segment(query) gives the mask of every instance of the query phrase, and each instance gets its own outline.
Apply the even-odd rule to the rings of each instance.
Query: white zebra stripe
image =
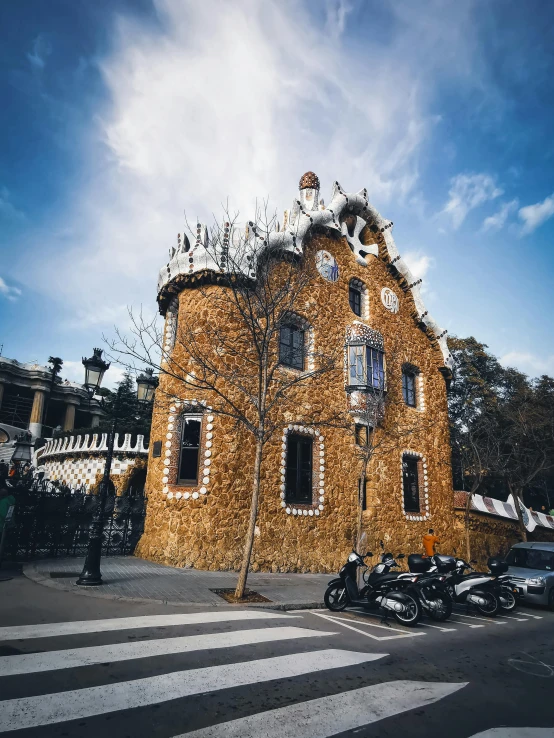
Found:
[[[173,672],[157,676],[89,688],[2,701],[0,713],[0,732],[25,729],[155,704],[202,693],[304,675],[314,672],[357,665],[382,658],[389,654],[361,653],[335,649],[324,650],[204,668]]]
[[[499,727],[481,732],[469,738],[552,738],[554,735],[554,728],[540,728],[506,727]]]
[[[280,618],[298,617],[285,615],[281,612],[255,610],[249,611],[242,610],[238,611],[226,611],[132,617],[31,625],[4,627],[0,628],[0,641],[5,640],[27,639],[109,631],[130,630],[138,628],[146,628],[201,624],[247,620],[260,620]]]
[[[439,683],[403,680],[383,683],[279,708],[183,734],[175,738],[262,738],[326,738],[373,723],[406,711],[431,704],[463,688],[467,683]]]
[[[82,648],[49,652],[7,656],[0,658],[0,676],[10,676],[79,667],[110,662],[115,662],[209,649],[224,648],[286,640],[336,635],[336,633],[293,627],[277,627],[220,633],[162,639]]]

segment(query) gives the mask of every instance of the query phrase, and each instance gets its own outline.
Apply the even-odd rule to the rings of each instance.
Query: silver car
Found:
[[[554,542],[524,542],[513,545],[506,559],[509,566],[507,573],[515,586],[519,589],[522,601],[547,606],[554,611]]]

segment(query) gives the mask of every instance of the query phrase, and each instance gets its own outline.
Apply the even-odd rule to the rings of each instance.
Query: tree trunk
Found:
[[[470,532],[469,522],[470,520],[470,509],[472,497],[472,493],[468,491],[468,495],[466,503],[465,519],[466,541],[466,550],[467,562],[471,562],[471,555]]]
[[[471,554],[470,531],[470,510],[472,498],[479,486],[478,484],[476,485],[472,485],[471,489],[468,493],[468,497],[466,502],[465,519],[466,541],[466,546],[467,562],[471,562]]]
[[[520,534],[524,542],[527,542],[527,530],[524,523],[521,508],[519,503],[521,499],[520,494],[520,490],[515,490],[509,482],[508,484],[509,489],[513,497],[514,503],[519,522],[520,530]]]
[[[366,469],[364,468],[359,479],[357,520],[356,535],[356,551],[359,553],[363,553],[360,551],[362,534],[363,513],[366,479]]]
[[[253,480],[250,514],[249,524],[245,540],[243,558],[235,593],[236,599],[241,599],[244,595],[254,540],[256,523],[257,519],[260,485],[260,478],[263,444],[261,439],[257,439]]]

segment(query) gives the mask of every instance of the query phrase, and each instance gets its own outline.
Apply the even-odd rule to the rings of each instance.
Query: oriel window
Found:
[[[179,464],[178,484],[190,485],[194,485],[198,483],[199,455],[200,449],[201,427],[201,416],[183,416],[182,423],[181,446]]]
[[[404,510],[408,512],[420,513],[419,485],[418,476],[418,459],[407,455],[403,455],[402,460],[403,482],[403,494]]]
[[[407,370],[402,371],[402,389],[404,402],[411,407],[417,407],[416,388],[416,376],[415,372]]]
[[[313,497],[312,486],[312,466],[313,438],[295,434],[289,434],[287,438],[287,453],[286,470],[285,499],[287,503],[306,504],[312,504]]]
[[[379,390],[385,390],[385,384],[384,353],[377,349],[364,345],[351,345],[348,347],[349,379],[349,385],[354,386],[364,386]]]
[[[304,370],[304,357],[305,333],[303,329],[293,324],[288,324],[281,327],[280,331],[279,354],[279,363],[297,369]]]

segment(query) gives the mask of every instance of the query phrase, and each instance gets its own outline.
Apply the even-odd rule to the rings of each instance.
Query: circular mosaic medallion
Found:
[[[384,306],[387,310],[393,313],[398,313],[399,309],[399,301],[397,296],[390,288],[386,287],[381,290],[381,299]]]
[[[336,282],[339,277],[339,269],[335,258],[326,250],[318,250],[316,256],[316,267],[320,275],[326,280],[332,282]]]

